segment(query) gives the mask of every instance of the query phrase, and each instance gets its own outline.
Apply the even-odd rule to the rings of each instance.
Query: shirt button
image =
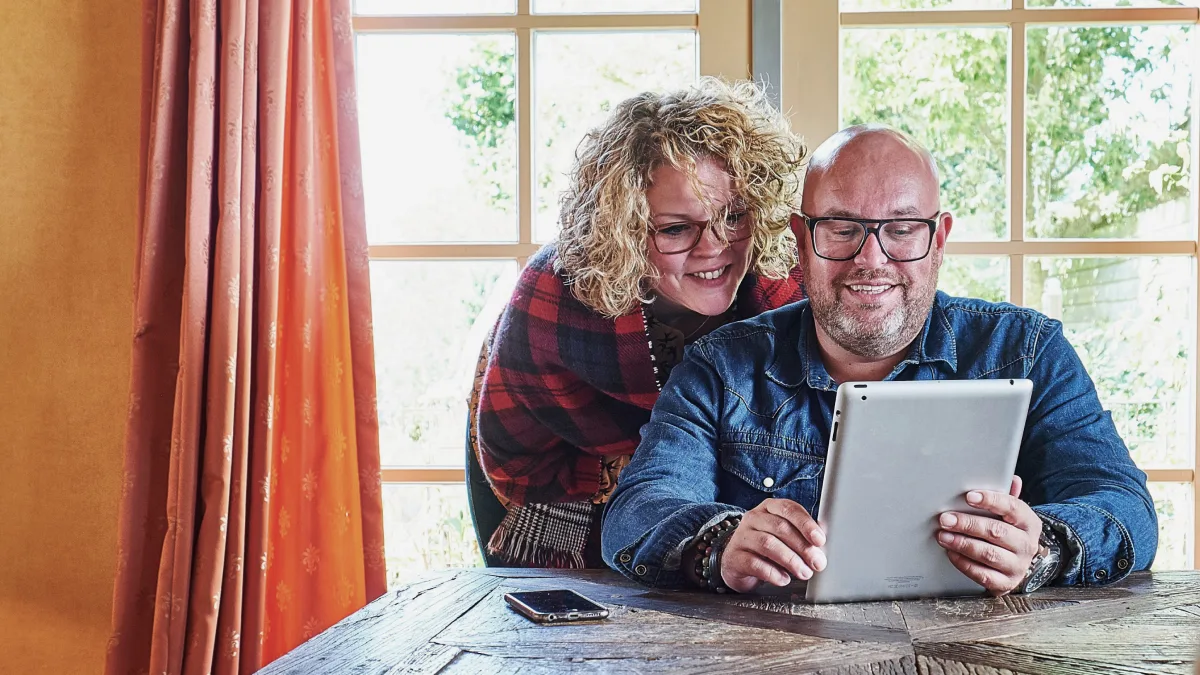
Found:
[[[634,569],[635,574],[639,576],[643,576],[647,573],[647,569],[645,565],[639,564]]]
[[[1117,562],[1117,567],[1121,570],[1125,570],[1129,568],[1130,564],[1127,559],[1119,559]]]
[[[1100,569],[1095,572],[1095,577],[1102,580],[1107,578],[1108,574],[1106,570]]]
[[[619,556],[619,561],[622,563],[628,563],[631,561],[631,557],[628,553],[624,553]]]
[[[773,478],[768,476],[764,478],[762,482],[765,487],[769,488],[773,486],[775,482]]]

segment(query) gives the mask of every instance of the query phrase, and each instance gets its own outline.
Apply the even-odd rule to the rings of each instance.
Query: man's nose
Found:
[[[864,242],[858,254],[854,259],[857,266],[865,268],[877,268],[887,264],[889,260],[883,251],[881,242],[876,231],[868,232]]]

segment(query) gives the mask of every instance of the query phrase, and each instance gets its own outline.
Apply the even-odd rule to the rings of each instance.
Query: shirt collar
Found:
[[[908,354],[885,380],[893,380],[908,366],[942,362],[953,373],[957,373],[957,342],[943,307],[947,296],[938,290],[922,331],[910,347]],[[821,357],[816,336],[815,323],[810,305],[806,301],[801,314],[798,348],[803,379],[809,387],[816,390],[835,391],[837,386],[828,373]]]

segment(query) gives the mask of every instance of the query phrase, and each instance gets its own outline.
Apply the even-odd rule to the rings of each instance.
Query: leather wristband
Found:
[[[738,514],[729,517],[705,529],[701,534],[697,536],[695,544],[697,551],[695,562],[695,575],[700,585],[705,588],[720,593],[729,591],[722,578],[720,572],[720,562],[726,543],[740,522],[742,516]]]

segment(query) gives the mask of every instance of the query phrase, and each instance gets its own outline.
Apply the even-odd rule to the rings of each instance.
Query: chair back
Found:
[[[508,511],[494,493],[480,464],[478,439],[477,416],[481,389],[489,355],[493,333],[489,332],[482,345],[476,366],[473,385],[468,402],[466,433],[465,462],[466,470],[465,475],[468,503],[477,540],[486,567],[503,567],[503,561],[487,552],[487,544]]]

